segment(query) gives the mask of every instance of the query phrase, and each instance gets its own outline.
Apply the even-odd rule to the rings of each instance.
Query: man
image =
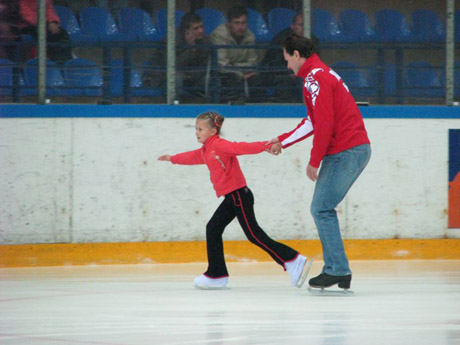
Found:
[[[179,84],[180,89],[182,84],[190,95],[197,95],[204,96],[204,92],[206,72],[205,68],[208,64],[210,57],[210,49],[205,46],[210,44],[210,40],[206,37],[202,20],[200,16],[194,13],[186,13],[182,18],[179,33],[180,37],[176,52],[176,64],[181,74],[182,79]]]
[[[290,71],[285,71],[285,62],[282,47],[284,40],[294,34],[301,36],[303,36],[303,12],[297,12],[292,19],[291,25],[287,28],[281,31],[271,40],[271,44],[279,46],[280,48],[269,48],[261,64],[262,66],[266,66],[268,69],[265,74],[265,86],[275,87],[277,90],[276,97],[279,101],[291,103],[292,102],[302,102],[300,91],[302,87],[300,79],[299,83],[294,81],[295,75]],[[317,54],[319,55],[319,41],[316,36],[312,35],[312,39],[316,49]]]
[[[200,16],[194,13],[186,13],[182,18],[177,41],[176,50],[176,64],[178,71],[176,78],[176,84],[179,98],[184,95],[204,97],[205,79],[206,74],[205,69],[208,63],[210,56],[210,50],[206,45],[211,43],[205,35],[202,20]],[[166,80],[165,72],[159,70],[164,70],[166,63],[166,50],[165,48],[156,50],[150,62],[152,66],[156,67],[156,70],[145,70],[143,77],[143,81],[144,85],[155,87],[160,86],[164,87]]]
[[[18,21],[16,25],[19,34],[30,34],[37,38],[38,32],[38,0],[19,0],[19,12]],[[53,2],[52,0],[45,0],[46,14],[46,38],[48,43],[65,43],[69,42],[69,38],[68,34],[60,25],[61,21],[54,9]],[[57,63],[61,64],[72,58],[71,47],[49,46],[47,50],[48,58]]]
[[[276,66],[284,66],[285,61],[283,56],[282,47],[284,40],[294,34],[301,36],[303,36],[303,12],[297,12],[293,17],[290,26],[285,29],[281,31],[271,40],[271,44],[275,45],[279,45],[281,49],[273,48],[268,50],[263,60],[263,65]],[[317,54],[319,55],[319,42],[316,36],[312,34],[312,39],[315,45]]]
[[[258,55],[256,50],[251,48],[245,49],[218,49],[218,64],[224,67],[220,73],[221,83],[223,87],[229,86],[238,92],[234,95],[238,97],[245,80],[248,82],[248,86],[256,86],[261,84],[256,71],[249,70],[247,67],[255,66],[259,59]],[[218,45],[247,46],[255,44],[255,36],[248,28],[248,14],[246,9],[241,6],[235,6],[230,8],[227,14],[227,21],[218,26],[210,35],[210,39],[213,44]],[[228,92],[224,94],[228,97]]]
[[[271,149],[272,154],[279,154],[281,150],[314,134],[310,160],[306,170],[307,177],[316,183],[311,206],[311,211],[322,243],[324,264],[321,274],[309,281],[310,286],[321,288],[337,284],[342,288],[349,289],[351,281],[351,272],[345,252],[335,209],[368,163],[371,153],[370,144],[361,114],[348,88],[339,75],[321,61],[316,53],[313,41],[307,38],[292,34],[283,44],[283,52],[288,68],[299,77],[305,79],[303,92],[308,116],[293,130],[270,140],[274,144]]]

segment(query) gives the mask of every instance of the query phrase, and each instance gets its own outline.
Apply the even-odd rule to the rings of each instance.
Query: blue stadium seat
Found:
[[[248,27],[252,32],[255,36],[256,42],[266,42],[270,41],[272,37],[270,31],[266,22],[262,15],[258,11],[251,9],[247,8],[248,16]]]
[[[377,40],[381,42],[411,42],[413,39],[411,31],[407,20],[402,13],[396,10],[385,9],[375,13],[375,31],[377,36]]]
[[[417,42],[443,42],[445,39],[445,30],[443,25],[437,13],[433,11],[427,10],[416,10],[411,13],[412,23],[412,30],[413,40]]]
[[[90,35],[84,35],[81,30],[80,26],[74,13],[71,9],[63,6],[55,5],[54,8],[61,21],[61,26],[66,30],[69,35],[71,42],[96,42],[99,40],[95,37]]]
[[[377,90],[381,87],[383,88],[383,95],[386,97],[395,97],[397,88],[396,75],[396,65],[389,63],[385,63],[382,69],[382,73],[381,80],[379,80],[379,67],[374,65],[370,67],[369,73],[369,77],[370,85]]]
[[[80,58],[68,60],[65,64],[63,72],[66,85],[70,87],[69,92],[75,96],[98,96],[102,95],[102,91],[103,81],[101,68],[92,61]]]
[[[353,10],[349,9],[341,12],[339,16],[339,26],[344,36],[344,40],[351,42],[370,42],[375,41],[376,37],[370,21],[366,14],[362,11],[358,10]]]
[[[403,93],[405,96],[418,97],[444,97],[445,91],[442,81],[435,69],[431,64],[423,61],[416,61],[418,62],[413,62],[406,65],[404,70],[403,87]]]
[[[333,15],[328,11],[320,9],[312,9],[312,33],[318,38],[321,43],[332,42],[343,42],[344,37]]]
[[[157,29],[159,34],[161,38],[165,37],[167,33],[167,8],[162,8],[157,11],[155,15]],[[180,27],[181,20],[184,14],[185,14],[183,11],[175,9],[175,22],[176,28]]]
[[[215,28],[226,21],[226,18],[224,14],[220,11],[211,8],[203,7],[194,12],[199,15],[202,19],[203,20],[203,24],[206,35],[210,35],[215,29]]]
[[[62,96],[67,94],[65,88],[65,83],[61,71],[54,61],[50,60],[46,60],[46,96]],[[37,69],[38,59],[34,58],[28,60],[25,64],[24,71],[25,87],[21,89],[21,95],[37,95],[38,75],[38,67]]]
[[[117,97],[123,96],[124,87],[125,83],[125,78],[124,71],[123,60],[119,59],[113,59],[110,64],[111,68],[110,87],[110,91],[112,96]],[[137,69],[131,66],[130,79],[131,77],[130,84],[131,89],[130,91],[132,96],[160,96],[161,94],[158,90],[152,89],[148,89],[143,87],[141,75]]]
[[[56,5],[54,6],[56,13],[60,19],[61,23],[61,27],[66,30],[68,34],[71,41],[80,41],[81,29],[77,20],[72,10],[68,8],[63,6]]]
[[[160,41],[161,37],[152,20],[148,13],[143,10],[137,8],[131,7],[125,7],[118,11],[118,20],[120,27],[121,32],[128,36],[129,36],[129,41]]]
[[[0,59],[0,96],[10,95],[12,94],[13,80],[13,64],[10,60],[4,59]]]
[[[291,25],[293,17],[294,17],[296,13],[293,9],[283,8],[278,7],[270,10],[268,14],[268,22],[272,37],[273,37],[277,34]]]
[[[334,71],[341,76],[345,83],[349,88],[351,93],[355,96],[372,96],[376,94],[375,88],[370,88],[370,83],[367,77],[367,73],[363,69],[358,67],[355,63],[346,61],[339,61],[331,66]]]
[[[131,37],[128,35],[121,33],[113,17],[105,8],[99,7],[88,7],[80,10],[80,20],[82,32],[86,37],[91,37],[91,40],[97,40],[101,42],[124,41],[128,41]]]

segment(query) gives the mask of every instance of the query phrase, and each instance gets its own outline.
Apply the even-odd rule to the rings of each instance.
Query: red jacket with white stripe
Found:
[[[206,164],[210,172],[210,178],[214,188],[218,197],[225,195],[233,191],[246,186],[246,181],[239,164],[238,160],[236,156],[247,154],[255,154],[263,152],[267,147],[265,142],[255,142],[251,143],[241,142],[231,142],[221,138],[217,134],[208,138],[201,148],[196,150],[182,153],[171,156],[170,159],[173,164],[191,165],[200,164]]]
[[[319,167],[324,156],[338,153],[359,145],[370,143],[361,114],[355,101],[348,88],[339,75],[321,61],[318,55],[314,54],[307,59],[298,72],[297,76],[304,78],[304,87],[303,92],[307,108],[307,118],[303,119],[295,129],[278,137],[283,149],[314,134],[310,160],[309,164],[315,168]]]

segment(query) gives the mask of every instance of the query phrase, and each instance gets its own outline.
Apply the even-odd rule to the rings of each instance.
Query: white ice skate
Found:
[[[194,283],[195,288],[205,290],[218,290],[227,289],[228,279],[228,277],[218,278],[210,278],[203,274],[195,278]]]
[[[285,266],[291,277],[291,282],[292,286],[297,286],[295,287],[301,288],[306,280],[310,271],[313,262],[313,258],[307,258],[299,254],[294,261],[286,263]]]

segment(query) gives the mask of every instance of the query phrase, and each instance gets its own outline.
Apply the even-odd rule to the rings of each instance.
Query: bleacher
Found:
[[[434,10],[417,9],[412,11],[409,17],[394,9],[377,10],[372,16],[362,10],[345,9],[336,15],[327,9],[312,8],[312,34],[319,39],[322,58],[343,78],[358,101],[384,104],[401,103],[442,103],[445,96],[445,61],[433,62],[432,56],[438,56],[444,53],[446,32],[444,22]],[[149,69],[156,68],[146,64],[153,49],[165,49],[165,40],[167,28],[167,8],[162,8],[151,14],[137,7],[121,8],[115,16],[103,7],[86,7],[76,13],[66,6],[54,5],[62,26],[68,33],[77,57],[59,65],[47,60],[46,86],[47,96],[66,101],[79,97],[82,102],[100,101],[128,103],[133,102],[152,103],[165,103],[166,87],[150,87],[143,84],[143,73]],[[24,51],[36,44],[32,36],[21,38],[20,42],[1,44],[13,44],[16,49],[17,61],[2,59],[0,63],[0,100],[5,101],[21,102],[37,95],[37,58],[29,56],[24,59]],[[249,16],[248,27],[256,36],[256,47],[262,54],[269,48],[271,39],[282,30],[290,26],[295,10],[288,8],[272,8],[265,15],[254,9],[248,9]],[[209,76],[201,99],[187,98],[187,92],[181,102],[208,102],[217,103],[221,102],[219,90],[220,86],[216,73],[219,69],[216,59],[216,47],[210,47],[214,52],[206,72]],[[218,9],[205,7],[196,11],[202,18],[207,36],[226,19],[224,13]],[[254,102],[279,102],[276,87],[267,87],[263,96]],[[460,98],[460,59],[455,66],[455,97]],[[458,51],[460,39],[460,10],[456,10],[455,42]],[[270,69],[261,65],[259,72],[269,74],[273,70],[282,70],[286,66],[280,66]],[[185,11],[176,9],[176,28]],[[301,93],[301,86],[293,85],[293,92]],[[165,65],[158,72],[166,73]]]

